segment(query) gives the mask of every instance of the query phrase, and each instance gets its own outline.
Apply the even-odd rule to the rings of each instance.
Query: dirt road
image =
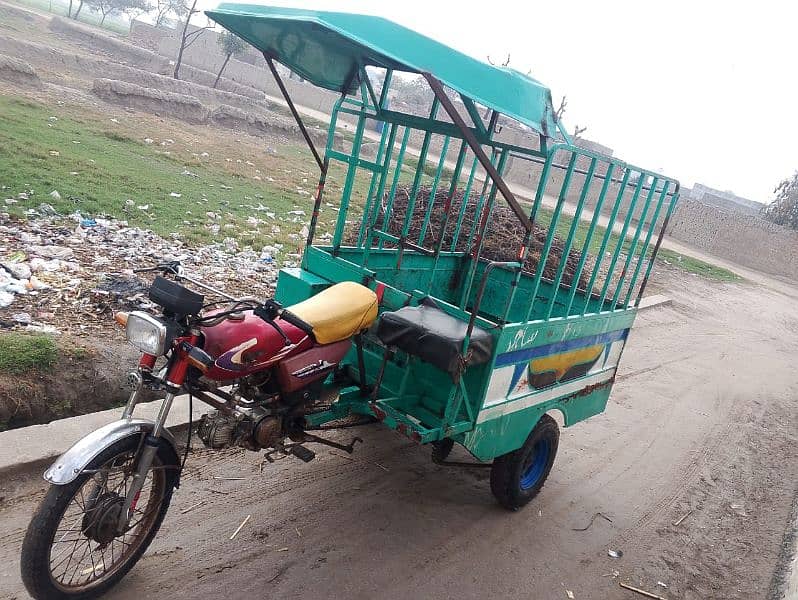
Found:
[[[524,510],[511,514],[497,507],[490,494],[486,472],[440,468],[430,463],[428,450],[375,426],[361,432],[366,441],[352,459],[324,451],[309,465],[289,458],[259,471],[260,456],[250,453],[196,453],[161,533],[143,560],[109,597],[237,598],[567,598],[567,590],[577,599],[633,599],[640,596],[619,587],[620,580],[670,599],[748,599],[778,597],[772,589],[795,491],[798,468],[798,376],[793,363],[798,351],[798,304],[793,297],[750,283],[720,284],[672,273],[665,275],[673,305],[640,314],[606,413],[563,432],[560,454],[542,494]],[[18,551],[26,522],[44,487],[35,476],[0,483],[0,597],[26,598],[18,577]],[[233,542],[228,537],[248,514],[251,519]],[[597,517],[588,531],[580,531],[597,511],[613,520]],[[607,549],[623,550],[622,559],[609,558]],[[206,503],[184,514],[180,512],[202,500]],[[235,481],[217,480],[215,476],[246,478]]]

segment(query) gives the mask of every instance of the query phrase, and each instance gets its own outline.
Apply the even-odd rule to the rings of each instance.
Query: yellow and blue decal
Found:
[[[497,356],[483,407],[489,407],[516,399],[525,398],[524,406],[541,402],[564,394],[567,390],[583,385],[590,385],[613,378],[629,329],[615,331],[528,348],[513,350]]]

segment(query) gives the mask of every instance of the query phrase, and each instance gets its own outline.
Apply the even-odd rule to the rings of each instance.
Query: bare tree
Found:
[[[129,28],[129,34],[132,33],[133,23],[139,17],[152,11],[154,7],[149,0],[128,0],[122,10],[122,12],[130,19]]]
[[[85,0],[79,0],[78,8],[72,17],[74,20],[78,20],[79,14],[81,11],[84,5]]]
[[[239,55],[245,51],[245,42],[240,38],[231,32],[223,32],[218,38],[217,42],[225,55],[225,59],[216,77],[213,87],[215,89],[229,61],[233,55]]]
[[[777,224],[792,228],[798,230],[798,170],[792,176],[780,182],[774,191],[776,197],[771,203],[762,209],[763,215],[769,220]]]
[[[154,8],[155,14],[154,25],[157,27],[165,27],[170,17],[183,18],[189,10],[181,0],[156,0],[156,4]]]
[[[187,32],[192,17],[201,11],[196,8],[198,0],[192,0],[191,7],[187,9],[187,12],[182,32],[178,54],[175,63],[175,67],[173,75],[174,79],[179,79],[179,70],[182,62],[184,51],[196,41],[204,31],[214,28],[212,26],[208,26],[197,29],[191,32]]]

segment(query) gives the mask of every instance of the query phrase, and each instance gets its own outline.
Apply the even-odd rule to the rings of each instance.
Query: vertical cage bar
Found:
[[[527,313],[526,320],[529,321],[535,306],[540,285],[545,268],[556,231],[556,227],[565,202],[570,185],[571,180],[575,167],[577,155],[571,150],[571,156],[559,195],[557,203],[549,225],[547,237],[538,263],[536,269],[532,292],[530,296],[530,304]],[[556,294],[556,289],[553,289],[551,301],[553,304]]]
[[[497,195],[499,191],[499,187],[495,181],[492,183],[487,205],[484,206],[471,256],[471,263],[461,299],[461,306],[465,311],[478,266],[486,232],[490,224],[490,218],[494,208]],[[510,152],[507,148],[501,151],[496,169],[497,173],[501,176]],[[475,219],[479,216],[477,212]]]
[[[397,155],[396,164],[392,183],[381,226],[383,230],[387,231],[386,227],[389,225],[392,215],[393,205],[400,177],[411,131],[411,128],[405,127],[399,151]],[[384,242],[381,238],[378,244],[378,248],[382,250]],[[373,234],[369,234],[371,235],[373,239]]]
[[[604,233],[599,251],[596,254],[596,259],[589,282],[586,288],[585,303],[583,308],[582,315],[586,315],[589,308],[594,286],[596,282],[603,261],[606,248],[613,234],[614,223],[618,213],[623,203],[623,199],[632,172],[630,168],[624,166],[624,173],[615,202]],[[603,306],[599,304],[599,312],[603,311]]]
[[[560,286],[569,257],[575,233],[580,224],[581,216],[588,193],[592,182],[593,176],[597,162],[597,158],[592,158],[588,169],[575,212],[562,253],[554,281],[553,290],[553,295],[546,314],[546,320],[551,318],[555,304],[556,293]],[[574,289],[578,286],[578,279],[573,279],[571,283],[571,288]],[[579,156],[575,152],[574,156]]]
[[[633,195],[630,202],[621,232],[619,236],[618,242],[614,251],[602,289],[599,304],[603,311],[610,283],[612,282],[614,271],[623,246],[625,244],[627,232],[633,216],[643,186],[644,180],[643,174],[638,171],[638,181]],[[614,223],[614,220],[608,223],[608,231],[612,232]],[[615,310],[614,305],[610,310]]]
[[[476,206],[466,245],[466,251],[470,249],[479,221],[479,216],[483,208],[487,195],[490,183],[490,179],[486,174]],[[491,164],[495,164],[499,155],[497,149],[493,147],[490,159]]]
[[[462,140],[459,150],[445,203],[442,221],[439,227],[439,238],[435,250],[435,256],[429,282],[427,287],[428,291],[431,287],[439,264],[441,251],[444,244],[446,231],[453,204],[453,200],[456,192],[466,154],[467,146],[466,142]]]
[[[637,297],[634,306],[638,306],[642,298],[655,261],[668,225],[679,198],[679,184],[677,183],[663,223],[661,227],[650,259]]]
[[[630,282],[627,294],[624,300],[624,308],[628,308],[629,303],[637,280],[639,276],[642,266],[645,261],[645,255],[650,243],[654,231],[671,182],[669,180],[665,180],[657,205],[640,252],[632,278]]]
[[[369,216],[366,225],[365,238],[366,242],[364,250],[363,266],[366,266],[373,242],[373,231],[378,218],[387,178],[390,169],[398,126],[392,122],[390,129],[386,152],[378,186],[370,213],[365,213]],[[360,235],[364,234],[361,230]]]
[[[578,265],[574,277],[574,281],[578,282],[581,278],[582,273],[588,257],[593,235],[597,227],[603,205],[606,198],[609,187],[615,167],[615,163],[609,163],[607,169],[601,191],[594,210],[592,219],[588,229]],[[566,316],[570,315],[577,290],[577,285],[572,285],[569,295],[566,307]],[[589,301],[590,292],[589,288],[585,288],[585,293]]]
[[[418,245],[423,247],[423,244],[430,221],[435,202],[435,198],[443,171],[450,141],[450,136],[445,136],[441,152],[433,183],[430,189],[426,211],[419,237]]]
[[[456,249],[457,243],[459,239],[463,222],[470,197],[473,184],[475,178],[478,161],[478,158],[475,156],[472,162],[469,173],[460,208],[458,213],[458,217],[453,231],[452,242],[449,250],[453,253]]]
[[[614,291],[612,299],[612,306],[616,306],[629,270],[633,258],[636,252],[639,241],[646,219],[648,212],[655,194],[655,190],[659,183],[659,178],[654,176],[652,180],[651,186],[646,196],[645,203],[636,227],[633,239],[627,252],[627,256],[618,282]]]
[[[371,179],[361,222],[361,226],[358,233],[357,246],[361,246],[369,222],[371,206],[372,202],[376,200],[374,193],[378,182],[384,178],[385,167],[380,171],[374,171],[371,176]],[[390,128],[385,128],[385,124],[383,121],[383,128],[380,138],[378,150],[375,163],[380,164],[383,162],[383,155],[386,150],[386,140],[389,136],[389,129],[392,133],[396,124],[391,124]]]
[[[502,321],[506,322],[510,311],[522,277],[524,268],[534,237],[535,222],[540,205],[545,194],[545,191],[553,162],[555,151],[547,157],[539,179],[534,201],[531,209],[529,218],[533,225],[533,229],[527,232],[524,238],[522,247],[519,250],[519,262],[521,266],[514,275],[508,300],[502,317]]]
[[[362,143],[365,125],[365,113],[362,107],[358,121],[353,141],[352,152],[348,159],[348,168],[344,186],[342,193],[338,216],[333,241],[333,251],[337,252],[340,246],[346,223],[346,217],[351,199],[351,195],[358,166],[359,155]]]

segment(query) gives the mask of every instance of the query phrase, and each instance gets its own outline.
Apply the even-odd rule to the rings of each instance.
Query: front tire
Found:
[[[62,486],[52,485],[34,514],[23,542],[21,557],[21,572],[23,583],[32,597],[38,600],[80,600],[98,597],[124,577],[146,550],[157,532],[168,509],[178,475],[179,464],[173,450],[164,443],[159,447],[140,494],[128,528],[122,535],[116,535],[115,522],[134,470],[141,436],[133,435],[115,443],[98,455],[74,481]]]
[[[498,457],[494,460],[491,470],[491,490],[500,504],[510,510],[517,510],[532,500],[541,490],[553,465],[558,448],[559,438],[559,429],[555,420],[545,413],[539,420],[522,447],[514,451]]]

